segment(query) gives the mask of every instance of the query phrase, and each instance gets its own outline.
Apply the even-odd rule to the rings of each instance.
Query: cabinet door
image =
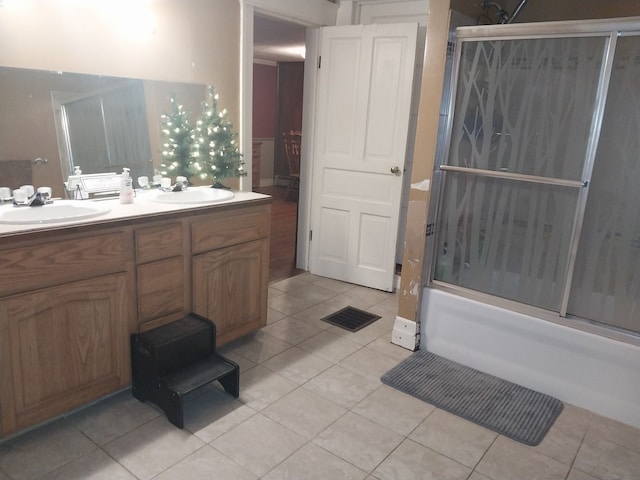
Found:
[[[268,239],[261,239],[243,244],[221,249],[195,256],[193,262],[193,278],[194,308],[195,312],[211,320],[216,324],[218,346],[266,325],[268,278],[269,246]]]
[[[185,288],[185,267],[183,257],[175,257],[138,266],[137,271],[138,305],[138,318],[140,323],[151,322],[167,319],[172,320],[185,315],[187,302]]]
[[[89,402],[125,386],[130,382],[130,369],[128,343],[128,298],[126,288],[126,274],[113,274],[80,282],[76,282],[0,299],[0,408],[2,412],[1,434],[11,433]]]

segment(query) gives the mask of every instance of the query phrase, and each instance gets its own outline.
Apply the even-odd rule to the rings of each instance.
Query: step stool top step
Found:
[[[173,342],[177,339],[186,337],[195,334],[208,331],[213,330],[213,337],[215,340],[215,324],[209,320],[196,314],[191,313],[183,318],[170,323],[139,334],[136,334],[141,341],[146,344],[158,347]]]

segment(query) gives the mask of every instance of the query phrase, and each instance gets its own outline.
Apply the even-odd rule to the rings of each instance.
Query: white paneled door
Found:
[[[395,266],[395,252],[411,101],[417,32],[417,24],[385,24],[330,27],[321,29],[320,59],[312,188],[310,271],[315,274],[387,291],[392,291]]]

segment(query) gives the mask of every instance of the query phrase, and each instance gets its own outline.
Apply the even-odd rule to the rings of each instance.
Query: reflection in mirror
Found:
[[[81,94],[52,91],[62,168],[63,172],[72,172],[76,165],[85,173],[121,172],[123,167],[129,167],[135,176],[144,175],[153,176],[153,170],[143,84],[140,80],[116,81],[113,87]]]
[[[84,173],[120,172],[124,165],[131,169],[133,178],[143,175],[151,176],[161,163],[162,140],[160,132],[161,115],[170,111],[170,96],[174,93],[194,120],[200,112],[206,96],[206,85],[190,84],[110,77],[105,76],[0,67],[0,185],[15,188],[22,184],[32,184],[32,170],[40,169],[49,185],[54,188],[54,194],[60,196],[64,182],[78,165]],[[45,158],[49,161],[44,165],[33,162],[37,158]]]

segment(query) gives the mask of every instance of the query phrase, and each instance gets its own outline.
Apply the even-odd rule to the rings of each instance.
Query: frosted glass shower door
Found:
[[[617,41],[607,100],[581,237],[578,253],[568,312],[575,315],[617,327],[640,333],[640,36],[621,36]]]
[[[569,37],[462,41],[447,162],[440,168],[445,171],[436,244],[435,280],[551,310],[560,311],[569,268],[581,196],[589,166],[590,139],[608,36]]]

